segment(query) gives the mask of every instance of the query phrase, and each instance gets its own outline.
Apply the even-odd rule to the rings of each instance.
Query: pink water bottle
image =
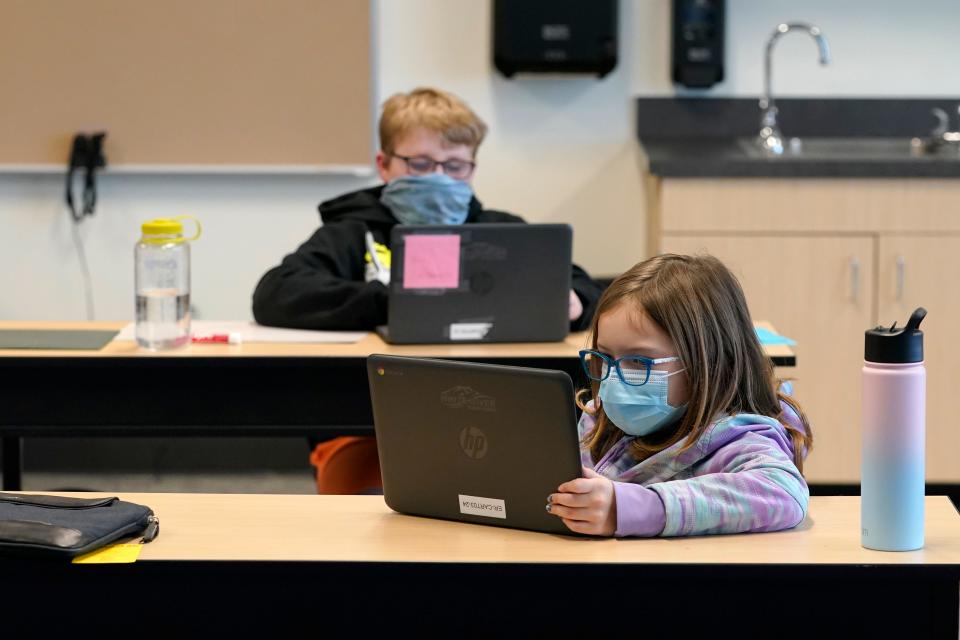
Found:
[[[904,551],[922,548],[924,544],[925,445],[925,388],[926,376],[923,351],[923,333],[918,328],[927,313],[925,309],[919,308],[914,311],[905,327],[878,327],[865,332],[865,360],[862,372],[862,457],[861,480],[861,544],[865,548],[888,551]]]

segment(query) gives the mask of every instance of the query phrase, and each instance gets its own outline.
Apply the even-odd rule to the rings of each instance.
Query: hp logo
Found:
[[[476,459],[481,459],[486,455],[488,448],[488,443],[485,434],[479,429],[475,427],[466,427],[461,430],[459,440],[460,446],[463,451],[469,458]]]

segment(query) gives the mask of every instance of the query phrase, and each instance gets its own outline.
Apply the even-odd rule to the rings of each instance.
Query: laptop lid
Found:
[[[471,224],[467,225],[408,226],[399,224],[392,229],[391,244],[392,249],[387,340],[394,343],[507,342],[560,341],[567,335],[569,328],[569,293],[571,286],[572,228],[564,224]]]
[[[569,375],[560,371],[441,360],[373,355],[366,360],[385,501],[389,507],[401,513],[547,532],[571,534],[561,520],[545,511],[546,499],[561,483],[582,476],[573,388]]]

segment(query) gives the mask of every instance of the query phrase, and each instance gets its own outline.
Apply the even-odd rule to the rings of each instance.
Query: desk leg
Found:
[[[4,436],[2,439],[2,488],[7,491],[20,491],[22,479],[22,438],[15,436]]]

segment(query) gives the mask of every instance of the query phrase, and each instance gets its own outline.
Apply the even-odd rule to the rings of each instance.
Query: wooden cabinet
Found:
[[[880,237],[878,241],[878,284],[877,288],[878,318],[882,324],[895,319],[903,323],[917,306],[927,308],[928,315],[921,326],[925,333],[925,357],[927,373],[927,479],[932,482],[960,483],[960,425],[957,420],[960,394],[960,343],[955,332],[960,316],[960,238],[951,236],[943,237],[893,235]]]
[[[928,377],[927,426],[927,477],[930,482],[960,483],[960,428],[952,425],[954,385],[960,382],[960,348],[948,328],[960,314],[960,182],[930,180],[666,179],[652,182],[650,252],[712,253],[728,264],[742,282],[754,318],[770,320],[782,333],[796,339],[797,367],[779,372],[795,378],[795,391],[814,428],[814,449],[804,470],[811,483],[858,483],[860,464],[860,385],[864,331],[877,324],[904,323],[916,306],[925,306],[930,314],[924,323]]]

